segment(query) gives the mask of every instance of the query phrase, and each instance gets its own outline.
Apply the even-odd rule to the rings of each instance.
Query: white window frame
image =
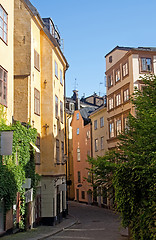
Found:
[[[116,106],[119,106],[121,103],[121,93],[118,93],[116,96]]]
[[[120,135],[120,134],[122,130],[121,119],[117,119],[119,120],[116,120],[116,134],[117,136]]]

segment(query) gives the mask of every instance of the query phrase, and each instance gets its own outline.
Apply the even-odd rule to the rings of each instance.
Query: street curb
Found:
[[[65,227],[54,231],[51,233],[43,237],[39,238],[36,239],[38,240],[43,240],[56,234],[63,231],[63,230],[73,226],[74,225],[78,222],[78,219],[74,219],[76,220],[72,222]],[[74,218],[76,217],[71,216]]]

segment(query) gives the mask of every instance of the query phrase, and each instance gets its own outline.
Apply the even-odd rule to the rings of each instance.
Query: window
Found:
[[[95,139],[95,152],[99,151],[98,150],[98,139]]]
[[[118,70],[120,69],[116,70],[115,75],[115,82],[118,82],[120,79],[120,70]]]
[[[59,145],[59,141],[60,140],[56,139],[56,163],[59,163],[60,151]]]
[[[0,66],[0,104],[1,104],[5,106],[7,106],[7,71],[5,70]]]
[[[90,140],[90,131],[87,131],[86,135],[88,140],[89,138]]]
[[[64,162],[64,142],[62,140],[61,145],[62,157],[62,162]]]
[[[116,123],[116,131],[117,137],[121,132],[121,120],[117,120]]]
[[[113,109],[113,98],[110,98],[108,102],[108,106],[109,110]]]
[[[123,98],[124,102],[128,101],[129,99],[129,89],[127,89],[123,91]]]
[[[104,137],[101,137],[101,150],[105,149],[104,148]]]
[[[85,191],[82,191],[81,194],[82,199],[85,199]]]
[[[128,122],[128,117],[124,117],[124,131],[128,130],[129,129]]]
[[[100,127],[103,127],[104,125],[104,117],[101,117],[100,120]]]
[[[98,129],[97,128],[97,120],[95,120],[94,123],[94,130]]]
[[[114,137],[114,123],[112,122],[113,123],[109,123],[109,134],[110,138]]]
[[[7,38],[8,24],[8,16],[4,9],[3,9],[1,5],[0,6],[0,37],[6,44],[7,42]]]
[[[79,128],[77,128],[77,135],[79,135]]]
[[[108,76],[108,87],[109,87],[113,86],[113,78],[112,74]]]
[[[122,67],[123,72],[123,76],[124,78],[127,74],[128,76],[128,63],[126,61],[125,65],[124,63]]]
[[[79,113],[76,114],[76,119],[79,120]]]
[[[64,102],[60,101],[60,115],[61,121],[63,124],[63,103]]]
[[[121,94],[120,93],[116,95],[116,106],[119,106],[121,103]]]
[[[109,56],[109,63],[112,63],[112,56]]]
[[[34,92],[34,113],[38,115],[40,115],[40,93],[35,87]]]
[[[81,178],[80,171],[77,172],[78,176],[78,183],[81,183]]]
[[[56,61],[55,62],[55,75],[58,79],[58,65]]]
[[[152,71],[152,69],[151,58],[141,58],[141,70],[144,71]]]
[[[58,118],[58,98],[55,94],[55,117]]]
[[[36,50],[34,50],[34,66],[39,72],[40,70],[40,56]]]
[[[80,148],[77,148],[77,161],[80,161]]]
[[[63,85],[62,72],[61,68],[60,71],[60,83]]]

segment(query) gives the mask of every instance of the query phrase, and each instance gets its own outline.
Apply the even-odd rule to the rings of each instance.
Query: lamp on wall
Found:
[[[43,126],[45,129],[45,134],[47,134],[47,128],[49,128],[49,125],[47,123]]]
[[[47,80],[45,78],[44,84],[44,88],[46,88],[47,82]]]

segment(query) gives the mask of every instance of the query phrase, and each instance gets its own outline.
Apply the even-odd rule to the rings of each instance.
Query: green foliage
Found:
[[[140,79],[144,85],[143,91],[138,91],[137,88],[131,98],[131,100],[135,108],[135,116],[129,115],[128,129],[119,136],[119,142],[115,151],[110,151],[103,157],[96,160],[88,160],[92,165],[92,170],[96,181],[99,185],[108,181],[115,189],[115,200],[117,204],[117,210],[121,212],[122,222],[123,226],[130,226],[134,240],[156,240],[156,76],[150,75]]]
[[[25,182],[25,178],[31,177],[32,181],[31,186],[34,190],[34,194],[35,192],[38,176],[35,172],[34,153],[33,149],[30,148],[30,142],[35,143],[37,135],[36,129],[32,129],[28,123],[24,126],[19,122],[17,122],[11,126],[7,126],[4,121],[1,120],[0,125],[0,131],[5,130],[13,130],[13,143],[12,156],[3,156],[3,161],[1,161],[0,170],[0,199],[4,199],[5,209],[6,211],[10,209],[16,199],[17,192],[19,192],[21,201],[20,206],[20,212],[21,218],[20,227],[24,229],[25,204],[25,189],[22,188],[22,184]],[[1,116],[4,114],[0,114]]]

